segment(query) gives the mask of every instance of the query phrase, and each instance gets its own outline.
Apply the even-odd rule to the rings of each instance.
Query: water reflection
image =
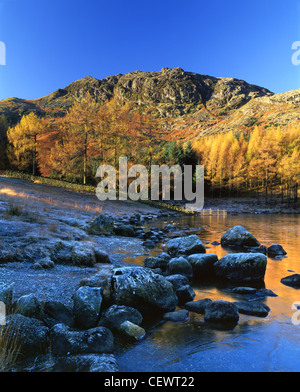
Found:
[[[203,316],[191,312],[188,321],[179,323],[163,322],[150,329],[144,341],[118,353],[117,357],[121,371],[242,371],[300,371],[300,326],[293,325],[291,318],[293,314],[292,305],[295,301],[300,301],[300,291],[280,283],[281,278],[291,274],[290,270],[300,274],[299,244],[300,234],[300,217],[296,215],[240,215],[228,217],[219,216],[187,217],[172,221],[180,229],[188,225],[196,232],[202,240],[207,241],[207,253],[217,254],[219,258],[229,252],[221,247],[212,245],[212,241],[220,241],[221,235],[234,225],[241,225],[248,229],[264,245],[269,246],[276,243],[281,244],[287,252],[287,257],[279,260],[269,258],[265,278],[265,287],[276,293],[278,297],[267,297],[263,300],[272,310],[267,318],[261,318],[241,315],[238,326],[233,331],[217,331],[209,328],[204,324]],[[193,287],[196,293],[195,300],[207,298],[214,300],[221,299],[231,301],[238,301],[245,300],[244,296],[234,295],[231,291],[232,285],[207,281],[195,283]],[[142,264],[145,256],[134,259],[135,263]],[[154,249],[151,254],[157,253],[160,249]],[[161,227],[167,222],[162,222],[157,225]]]

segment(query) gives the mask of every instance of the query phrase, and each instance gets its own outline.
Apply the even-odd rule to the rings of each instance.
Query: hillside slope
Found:
[[[73,103],[88,91],[97,102],[102,103],[115,96],[136,102],[141,105],[152,105],[157,114],[165,123],[172,134],[179,138],[196,138],[202,135],[226,132],[230,130],[237,131],[247,130],[259,123],[264,125],[277,124],[283,127],[300,120],[300,90],[291,91],[283,94],[274,94],[265,88],[249,84],[242,80],[231,78],[218,78],[185,71],[180,68],[164,68],[159,72],[145,72],[137,71],[122,75],[109,76],[101,80],[96,79],[89,76],[76,81],[63,89],[59,89],[47,96],[33,100],[10,98],[0,102],[0,115],[5,115],[12,125],[20,119],[22,115],[33,111],[40,115],[55,116],[62,116]]]

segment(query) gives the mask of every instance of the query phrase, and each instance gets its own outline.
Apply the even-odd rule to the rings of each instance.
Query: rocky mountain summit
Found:
[[[153,108],[156,115],[167,125],[168,129],[183,138],[191,138],[207,134],[247,129],[258,123],[286,126],[298,120],[300,100],[300,89],[281,94],[274,94],[265,88],[253,85],[239,79],[231,78],[214,77],[185,71],[181,68],[164,68],[160,71],[152,72],[138,71],[110,76],[100,80],[89,76],[74,82],[67,86],[39,99],[29,100],[14,98],[10,98],[0,102],[0,115],[5,115],[12,124],[17,123],[22,115],[32,111],[40,115],[55,116],[62,116],[75,100],[82,98],[88,91],[97,102],[102,103],[113,97],[120,98]]]

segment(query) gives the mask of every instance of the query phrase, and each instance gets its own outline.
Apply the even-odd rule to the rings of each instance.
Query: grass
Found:
[[[18,331],[12,330],[6,326],[1,326],[0,329],[0,372],[9,372],[13,371],[16,364],[20,356],[21,349],[21,345],[18,339]]]
[[[78,192],[93,193],[94,195],[96,191],[96,187],[91,185],[85,185],[72,183],[60,180],[53,179],[39,176],[35,176],[25,173],[14,171],[8,170],[5,172],[5,176],[12,178],[24,180],[32,182],[38,184],[42,184],[55,187],[68,189],[71,190]]]

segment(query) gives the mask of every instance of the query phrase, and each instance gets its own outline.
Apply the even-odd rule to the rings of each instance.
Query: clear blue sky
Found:
[[[50,0],[0,0],[0,41],[5,42],[7,54],[7,66],[0,66],[0,100],[12,96],[30,99],[46,95],[59,88],[63,88],[75,80],[89,75],[100,79],[110,75],[138,70],[145,71],[156,71],[164,67],[181,67],[185,70],[213,76],[232,77],[243,79],[250,83],[265,87],[276,93],[300,88],[300,67],[292,64],[292,43],[300,40],[300,0],[230,0],[224,1],[180,0]]]

